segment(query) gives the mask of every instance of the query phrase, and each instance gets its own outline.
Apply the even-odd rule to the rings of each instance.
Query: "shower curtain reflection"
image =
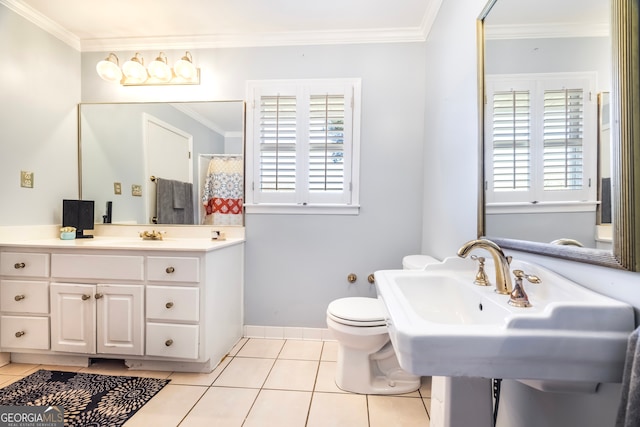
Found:
[[[243,225],[243,196],[244,192],[243,163],[242,155],[211,155],[203,188],[201,199],[203,207],[203,217],[201,223],[205,225]]]

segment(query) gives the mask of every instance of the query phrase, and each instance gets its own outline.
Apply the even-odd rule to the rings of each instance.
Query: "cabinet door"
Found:
[[[97,353],[110,354],[143,355],[143,313],[144,289],[142,285],[123,285],[99,284],[95,296],[97,307]]]
[[[96,348],[95,339],[95,323],[96,315],[94,295],[96,285],[51,283],[50,287],[51,309],[51,350],[56,351],[82,353],[95,353]]]

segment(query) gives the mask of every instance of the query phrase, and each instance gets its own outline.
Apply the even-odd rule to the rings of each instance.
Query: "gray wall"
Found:
[[[0,127],[0,225],[32,225],[61,223],[62,198],[78,198],[77,165],[77,104],[80,100],[80,54],[69,46],[0,5],[0,98],[1,102]],[[20,188],[20,171],[34,172],[34,188]]]
[[[403,255],[419,252],[421,227],[422,158],[425,70],[424,43],[396,44],[193,50],[194,61],[202,68],[202,84],[198,87],[123,87],[102,81],[96,76],[95,63],[107,54],[101,53],[83,53],[82,58],[83,102],[159,100],[245,99],[245,80],[295,78],[337,78],[360,77],[362,81],[362,111],[360,197],[362,209],[359,215],[246,215],[245,323],[251,325],[325,327],[325,309],[332,299],[352,295],[375,295],[375,290],[366,280],[367,275],[378,269],[400,268]],[[361,278],[356,284],[349,285],[345,277],[353,271]],[[169,57],[177,56],[177,52],[166,52]],[[126,58],[126,54],[118,53],[119,58]]]

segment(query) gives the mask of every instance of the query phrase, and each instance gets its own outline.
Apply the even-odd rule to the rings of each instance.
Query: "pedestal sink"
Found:
[[[384,270],[375,272],[376,288],[388,312],[387,321],[390,337],[402,368],[416,375],[453,377],[517,379],[543,390],[578,384],[592,384],[621,381],[628,336],[634,328],[634,312],[631,306],[596,293],[537,265],[514,260],[511,267],[539,277],[540,284],[524,283],[532,306],[527,308],[514,307],[508,304],[509,296],[495,293],[493,286],[482,287],[473,284],[478,265],[473,260],[451,257],[438,264],[429,265],[425,270]],[[486,267],[489,279],[495,277],[493,265],[488,261]],[[490,383],[485,396],[490,406]]]

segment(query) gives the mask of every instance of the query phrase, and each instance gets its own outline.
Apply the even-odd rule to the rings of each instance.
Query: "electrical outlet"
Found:
[[[114,194],[119,195],[123,194],[122,193],[122,187],[120,182],[114,182]]]
[[[20,178],[21,187],[28,188],[33,188],[34,184],[34,173],[32,172],[25,171],[21,171]]]
[[[131,186],[132,196],[142,196],[142,186],[140,185],[135,185],[135,184]]]

